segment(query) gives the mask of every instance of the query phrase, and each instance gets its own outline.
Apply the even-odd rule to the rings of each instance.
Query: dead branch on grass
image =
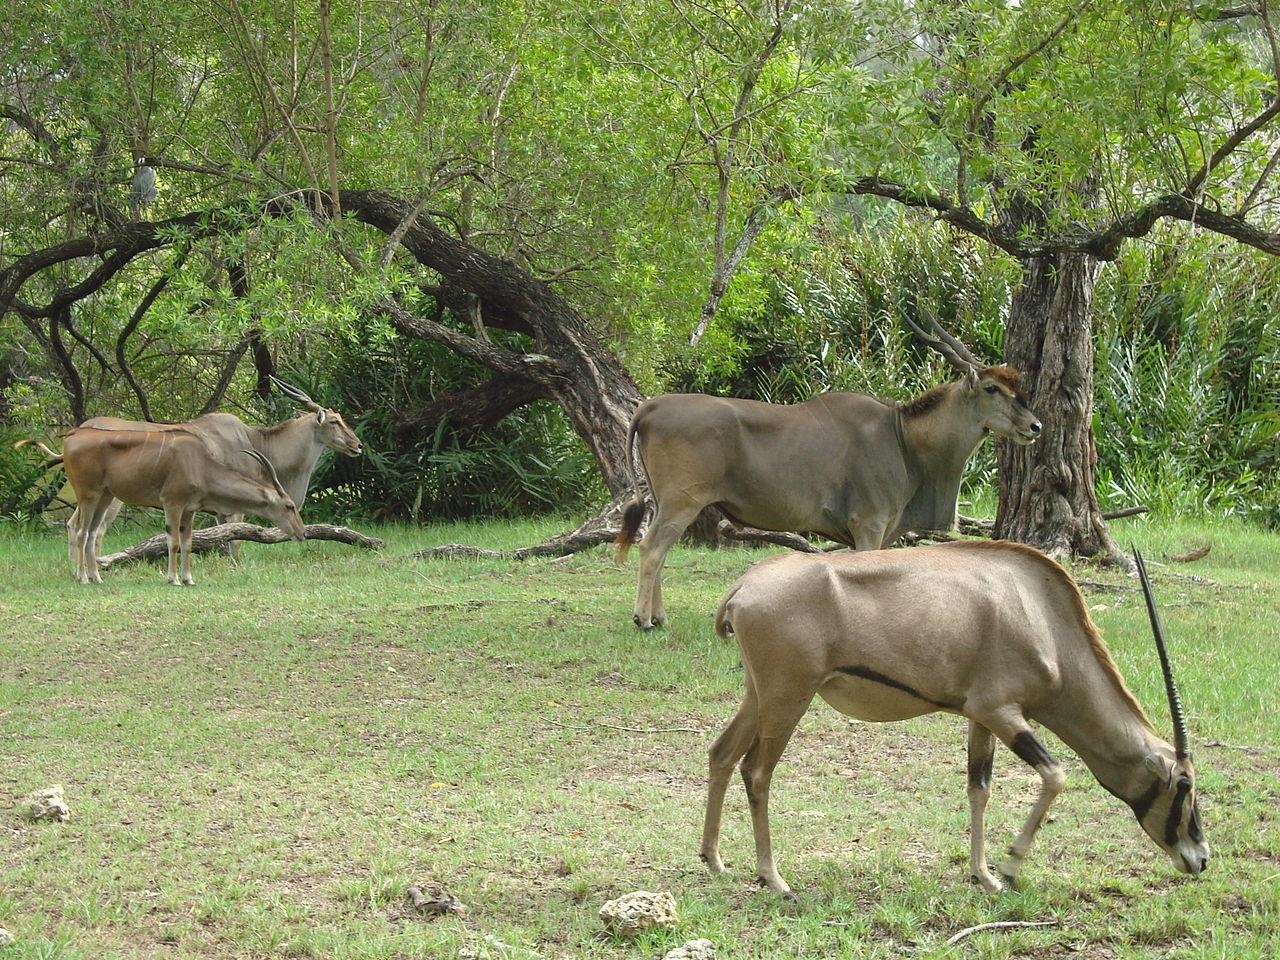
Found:
[[[221,548],[233,541],[248,541],[266,544],[287,542],[291,538],[278,528],[261,526],[245,522],[221,524],[192,531],[192,552],[207,553]],[[368,549],[380,549],[385,545],[383,540],[360,533],[348,527],[323,524],[306,524],[305,537],[309,540],[326,540],[349,544]],[[106,569],[116,564],[166,557],[168,552],[167,534],[159,534],[121,551],[99,558],[99,567]]]
[[[1060,921],[1055,920],[1047,921],[998,921],[985,923],[966,928],[958,932],[946,941],[946,946],[952,946],[969,936],[975,933],[993,930],[1001,930],[1017,928],[1055,927],[1060,926]]]
[[[707,730],[701,728],[683,727],[655,728],[642,728],[612,724],[601,721],[593,721],[589,724],[569,724],[544,716],[539,716],[539,719],[551,725],[564,729],[584,731],[596,728],[600,728],[649,735],[671,733],[683,733],[706,734]]]

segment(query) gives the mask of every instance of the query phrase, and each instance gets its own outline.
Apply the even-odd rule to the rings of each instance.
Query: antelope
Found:
[[[164,509],[168,542],[168,583],[193,585],[190,563],[193,514],[198,510],[240,515],[249,513],[269,519],[296,540],[304,540],[305,530],[296,505],[280,481],[269,459],[257,450],[245,449],[241,451],[264,471],[267,482],[227,465],[210,452],[203,437],[182,428],[154,431],[119,431],[80,427],[67,435],[61,457],[85,520],[79,524],[76,551],[77,577],[81,583],[102,582],[97,562],[98,530],[113,500]],[[181,572],[176,563],[181,552]]]
[[[770,777],[795,727],[817,693],[839,712],[868,722],[899,721],[939,711],[967,718],[971,877],[989,892],[1014,884],[1049,807],[1066,782],[1063,770],[1028,723],[1041,723],[1078,754],[1102,787],[1130,806],[1141,827],[1181,872],[1198,876],[1208,865],[1209,847],[1202,835],[1186,721],[1169,662],[1162,626],[1141,555],[1135,554],[1173,719],[1174,745],[1161,740],[1122,678],[1089,614],[1079,589],[1063,569],[1042,553],[1018,543],[960,542],[895,551],[777,556],[754,565],[727,593],[714,617],[717,635],[737,638],[746,679],[745,697],[735,717],[710,749],[708,798],[700,856],[715,875],[725,871],[718,845],[723,801],[733,767],[739,760],[752,818],[760,883],[786,896],[791,890],[775,868],[768,817]],[[983,826],[997,738],[1040,775],[1040,794],[996,877],[985,858]]]
[[[272,381],[280,391],[303,406],[307,413],[271,426],[253,426],[245,424],[236,416],[224,413],[205,414],[185,424],[163,424],[110,417],[94,417],[80,426],[102,429],[155,432],[166,431],[178,426],[202,437],[213,451],[227,463],[248,469],[252,466],[241,457],[249,450],[259,451],[273,463],[284,488],[299,509],[304,503],[311,477],[319,458],[327,448],[352,457],[361,454],[362,443],[339,413],[320,405],[298,388],[272,376]],[[75,562],[82,515],[78,505],[68,522],[68,548],[70,559]],[[105,533],[118,514],[122,504],[114,499],[109,505],[98,532],[95,553],[100,553]],[[233,511],[220,517],[223,522],[242,521],[244,513]],[[239,542],[232,542],[231,555],[238,558]]]
[[[793,406],[694,394],[663,395],[641,403],[630,424],[627,441],[629,464],[635,444],[657,509],[640,546],[639,577],[632,621],[643,630],[665,622],[660,575],[667,553],[703,509],[714,504],[736,524],[778,531],[811,531],[859,550],[879,549],[910,530],[945,530],[955,526],[958,494],[965,464],[990,431],[1020,444],[1032,444],[1042,428],[1019,391],[1019,373],[1008,366],[983,366],[964,345],[930,319],[937,336],[929,336],[911,322],[914,334],[941,354],[961,375],[961,380],[934,387],[906,403],[891,404],[854,392],[825,393]],[[644,498],[632,469],[635,500],[627,507],[617,541],[617,561],[622,562],[645,516]]]

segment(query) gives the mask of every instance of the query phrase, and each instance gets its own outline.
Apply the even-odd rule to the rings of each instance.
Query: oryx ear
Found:
[[[1167,758],[1163,757],[1158,754],[1153,753],[1145,756],[1144,763],[1148,770],[1162,779],[1169,780],[1172,773],[1173,765]]]
[[[317,421],[319,425],[323,425],[327,419],[327,412],[324,408],[320,408],[317,412]]]

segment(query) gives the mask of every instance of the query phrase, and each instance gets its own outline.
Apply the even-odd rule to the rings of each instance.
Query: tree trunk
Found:
[[[1005,360],[1020,371],[1030,406],[1045,425],[1037,443],[1024,448],[1003,440],[998,443],[1000,502],[995,528],[996,537],[1031,544],[1054,557],[1095,556],[1125,562],[1107,531],[1096,497],[1093,468],[1096,457],[1092,431],[1094,345],[1091,314],[1095,283],[1102,263],[1084,254],[1060,254],[1027,260],[1021,285],[1014,296],[1005,337]]]
[[[414,219],[400,241],[419,263],[441,274],[447,288],[463,291],[478,298],[487,324],[528,334],[536,351],[520,355],[413,314],[392,304],[383,306],[401,334],[435,340],[490,367],[497,374],[532,378],[561,405],[574,428],[593,455],[611,492],[616,496],[630,490],[630,479],[626,435],[631,415],[644,398],[618,358],[599,339],[582,316],[550,286],[523,270],[516,263],[489,253],[439,229],[426,217]],[[388,235],[411,216],[412,205],[398,198],[373,191],[341,191],[342,208]]]

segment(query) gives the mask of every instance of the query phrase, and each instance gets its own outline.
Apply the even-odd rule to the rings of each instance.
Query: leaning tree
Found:
[[[482,374],[473,384],[406,411],[416,430],[443,420],[477,431],[538,398],[558,402],[616,494],[626,485],[625,427],[642,389],[661,384],[646,358],[712,330],[735,273],[788,210],[824,214],[857,203],[892,201],[991,244],[1022,264],[1022,283],[1009,308],[1005,347],[1047,429],[1031,450],[1000,450],[1000,533],[1060,554],[1114,554],[1093,493],[1091,296],[1101,265],[1162,219],[1175,219],[1278,253],[1267,183],[1280,159],[1269,136],[1280,57],[1266,9],[1221,12],[1113,2],[903,3],[618,4],[588,14],[573,3],[351,7],[313,9],[240,0],[225,4],[154,2],[59,19],[17,16],[0,68],[4,225],[0,240],[0,320],[47,354],[78,416],[86,404],[85,367],[133,391],[145,413],[137,347],[178,331],[223,330],[206,384],[215,399],[247,355],[260,383],[271,370],[270,336],[323,321],[341,325],[352,308],[384,319],[399,336],[429,340],[469,359]],[[136,220],[129,209],[129,179],[141,163],[159,172],[159,195]]]

